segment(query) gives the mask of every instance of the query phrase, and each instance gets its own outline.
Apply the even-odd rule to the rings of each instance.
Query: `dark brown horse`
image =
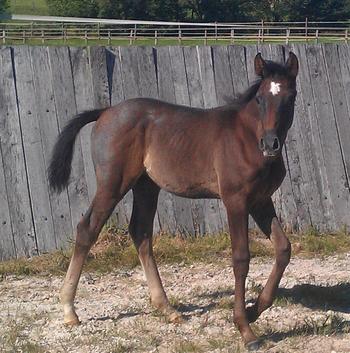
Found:
[[[285,65],[263,60],[260,54],[255,57],[254,64],[259,80],[230,104],[212,109],[196,109],[145,98],[128,100],[110,108],[85,112],[76,116],[63,130],[55,146],[49,170],[49,180],[52,188],[60,192],[68,182],[75,139],[80,129],[88,123],[96,121],[92,133],[92,153],[97,181],[97,191],[89,209],[78,224],[75,248],[61,293],[65,324],[75,324],[79,322],[73,303],[83,264],[92,245],[96,241],[100,231],[116,205],[131,188],[133,192],[133,209],[129,229],[146,276],[153,305],[174,321],[181,319],[181,315],[171,307],[164,291],[152,252],[152,235],[158,195],[161,188],[180,196],[191,198],[221,198],[226,208],[232,244],[233,265],[235,280],[235,296],[234,321],[248,347],[255,350],[258,346],[258,340],[248,324],[255,321],[264,310],[271,306],[282,275],[290,259],[291,247],[276,216],[271,196],[285,178],[285,169],[281,151],[293,119],[298,67],[298,60],[292,52]],[[276,261],[267,282],[253,307],[245,308],[245,282],[248,271],[250,258],[248,243],[248,217],[250,213],[260,228],[274,244]]]

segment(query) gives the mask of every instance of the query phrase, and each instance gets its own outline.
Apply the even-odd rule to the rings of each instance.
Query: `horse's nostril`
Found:
[[[277,136],[274,140],[273,146],[273,150],[276,151],[278,151],[280,147],[280,144],[278,139]]]

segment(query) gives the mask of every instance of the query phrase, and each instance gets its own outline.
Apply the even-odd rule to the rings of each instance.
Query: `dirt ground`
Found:
[[[77,296],[76,308],[82,322],[80,326],[69,328],[62,326],[62,314],[58,299],[58,292],[62,282],[62,277],[6,277],[0,283],[0,352],[102,352],[245,352],[244,347],[232,322],[232,309],[234,294],[234,284],[232,270],[228,261],[213,264],[177,265],[164,265],[159,268],[170,300],[183,314],[186,320],[181,324],[170,324],[151,308],[144,278],[140,267],[130,270],[120,270],[104,275],[83,273]],[[266,311],[252,327],[265,340],[260,352],[276,352],[341,353],[350,352],[350,286],[349,277],[350,253],[321,259],[302,259],[294,258],[285,273],[277,299],[272,308]],[[266,280],[271,268],[272,259],[252,259],[247,283],[248,291],[247,300],[255,298],[260,287]]]

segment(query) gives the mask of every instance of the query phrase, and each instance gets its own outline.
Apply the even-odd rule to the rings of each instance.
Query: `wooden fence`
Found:
[[[288,173],[282,186],[275,194],[276,209],[284,222],[290,229],[303,229],[312,225],[322,229],[335,229],[350,224],[349,174],[350,168],[350,49],[347,44],[333,45],[294,45],[287,48],[271,45],[196,47],[94,47],[84,48],[19,46],[0,48],[0,206],[0,259],[24,256],[30,256],[66,246],[80,217],[87,208],[96,188],[90,152],[90,124],[82,130],[76,143],[71,180],[68,188],[59,195],[51,193],[48,187],[46,171],[51,151],[58,133],[70,118],[79,111],[116,104],[122,100],[138,96],[155,97],[172,102],[200,107],[212,107],[226,103],[224,97],[233,95],[243,90],[254,81],[253,59],[258,50],[267,58],[283,61],[285,53],[292,49],[300,59],[300,73],[298,77],[298,94],[294,124],[288,136],[287,146],[284,152]],[[219,200],[188,200],[161,191],[155,225],[156,230],[196,234],[215,233],[227,228],[225,210]],[[128,223],[132,205],[132,195],[128,194],[116,208],[115,219],[121,226]]]
[[[11,21],[7,22],[0,22],[0,43],[5,44],[29,44],[72,43],[83,43],[87,45],[97,41],[109,45],[113,45],[152,43],[156,45],[175,43],[180,45],[200,42],[204,44],[220,42],[228,44],[245,42],[261,44],[265,42],[274,43],[307,42],[311,43],[326,42],[349,42],[350,21],[330,22],[310,22],[307,18],[301,22],[267,22],[262,20],[258,22],[234,23],[202,23],[154,21],[81,18],[45,16],[17,15],[6,15],[0,15],[0,20]]]

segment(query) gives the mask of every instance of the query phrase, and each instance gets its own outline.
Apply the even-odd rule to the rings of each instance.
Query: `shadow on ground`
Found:
[[[310,284],[306,284],[296,285],[291,288],[280,288],[277,293],[276,299],[285,299],[290,302],[296,304],[302,304],[302,305],[312,309],[327,310],[331,310],[344,313],[350,313],[350,283],[341,283],[334,286],[322,286]]]

